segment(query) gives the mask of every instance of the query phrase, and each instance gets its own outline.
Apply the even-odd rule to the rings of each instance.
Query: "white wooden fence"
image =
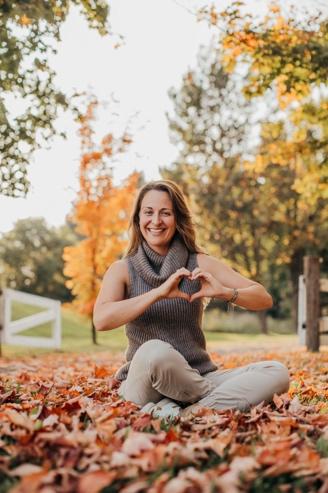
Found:
[[[3,289],[2,299],[0,305],[0,322],[2,319],[3,329],[1,335],[2,342],[5,344],[19,345],[35,347],[52,348],[60,348],[61,344],[61,322],[60,301],[10,289]],[[47,309],[38,313],[12,321],[12,302],[14,301]],[[40,337],[19,335],[20,332],[48,322],[52,322],[52,330],[51,337]]]

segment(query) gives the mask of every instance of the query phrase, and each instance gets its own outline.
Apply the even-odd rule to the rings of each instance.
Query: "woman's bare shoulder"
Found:
[[[129,284],[128,263],[126,258],[114,261],[108,268],[103,278],[101,289],[98,297],[99,300],[106,299],[104,300],[112,299],[113,301],[117,301],[126,298],[129,288]]]
[[[224,270],[229,269],[227,270],[232,270],[228,263],[225,259],[218,258],[206,253],[198,253],[197,256],[197,260],[198,266],[202,269],[206,269],[211,272],[211,270],[223,269]]]
[[[202,269],[204,269],[217,262],[220,263],[220,261],[214,257],[208,254],[204,253],[197,253],[197,262],[198,266]]]
[[[218,273],[219,272],[224,272],[228,270],[232,270],[228,265],[226,261],[222,259],[217,258],[211,255],[204,253],[198,253],[197,256],[197,262],[200,269],[210,272],[214,275]]]
[[[222,259],[218,259],[213,256],[204,254],[198,254],[197,259],[199,268],[210,273],[215,277],[223,284],[227,287],[233,287],[242,288],[247,287],[258,284],[250,279],[242,275],[237,271],[232,268],[226,261]]]
[[[106,272],[104,278],[109,278],[107,277],[113,278],[113,277],[123,282],[127,285],[128,283],[129,278],[128,269],[128,262],[126,258],[122,258],[113,262],[109,267]]]

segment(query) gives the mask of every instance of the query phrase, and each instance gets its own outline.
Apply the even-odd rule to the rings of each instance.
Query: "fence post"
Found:
[[[306,346],[306,295],[305,280],[304,275],[299,275],[298,296],[298,314],[297,318],[298,322],[298,328],[299,344]]]
[[[319,329],[320,303],[320,272],[319,257],[307,256],[304,259],[304,273],[306,289],[306,346],[309,351],[315,352],[319,351],[320,342]]]

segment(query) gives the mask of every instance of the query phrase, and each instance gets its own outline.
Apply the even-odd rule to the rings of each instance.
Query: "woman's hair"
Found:
[[[133,210],[131,215],[129,227],[130,235],[130,240],[125,256],[134,254],[144,239],[141,232],[139,224],[139,214],[142,201],[147,192],[154,190],[167,192],[173,204],[173,209],[176,221],[176,233],[181,239],[190,252],[201,253],[205,253],[200,249],[196,243],[196,235],[191,213],[186,201],[186,199],[180,187],[174,182],[170,180],[156,180],[146,184],[140,189],[135,201]]]

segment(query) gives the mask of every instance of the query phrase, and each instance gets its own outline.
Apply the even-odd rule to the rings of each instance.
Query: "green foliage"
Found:
[[[0,108],[0,193],[10,196],[22,196],[26,194],[29,185],[26,168],[33,152],[43,143],[47,142],[54,135],[64,135],[55,128],[54,123],[60,110],[76,109],[73,101],[57,88],[54,81],[55,75],[48,62],[49,55],[56,52],[56,42],[60,40],[60,28],[67,16],[71,5],[78,5],[86,18],[90,27],[96,29],[103,35],[109,32],[106,23],[108,15],[108,4],[100,0],[61,0],[57,2],[51,2],[44,0],[21,0],[13,1],[5,0],[0,3],[0,81],[1,85]],[[13,97],[23,109],[21,113],[15,116],[11,114],[8,96]]]
[[[231,75],[226,73],[219,62],[220,49],[211,45],[206,48],[204,46],[199,53],[197,69],[185,74],[181,87],[177,90],[172,88],[169,93],[174,107],[174,115],[168,115],[171,139],[173,143],[177,144],[180,152],[177,164],[182,162],[190,174],[191,168],[200,169],[209,169],[214,165],[221,164],[227,160],[250,150],[249,142],[251,138],[250,131],[252,130],[248,123],[251,116],[255,124],[257,119],[254,115],[255,105],[244,98],[242,92],[245,82],[245,74],[241,72]],[[177,174],[182,170],[176,169]],[[196,173],[193,178],[197,180]]]
[[[71,301],[71,295],[65,284],[65,278],[63,274],[63,261],[62,257],[64,247],[76,243],[78,237],[68,225],[57,228],[49,228],[43,218],[32,218],[17,221],[13,229],[3,235],[0,241],[0,278],[3,286],[64,301]]]

